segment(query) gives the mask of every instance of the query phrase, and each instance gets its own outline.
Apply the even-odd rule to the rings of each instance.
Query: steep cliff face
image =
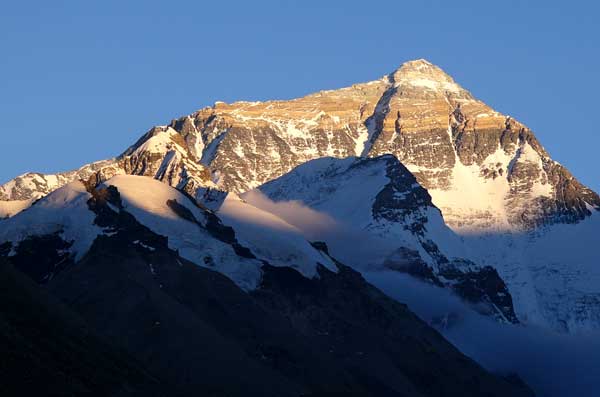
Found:
[[[522,124],[495,111],[458,86],[440,68],[423,61],[406,63],[388,78],[390,87],[394,92],[387,105],[389,109],[380,128],[376,129],[374,143],[368,155],[392,153],[407,166],[430,192],[435,202],[444,213],[446,221],[454,228],[461,231],[476,231],[528,229],[545,224],[577,222],[592,214],[585,203],[597,209],[600,205],[598,195],[581,185],[564,167],[553,161],[530,130]]]

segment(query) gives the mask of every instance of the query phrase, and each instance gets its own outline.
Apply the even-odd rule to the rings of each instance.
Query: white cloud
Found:
[[[286,201],[274,202],[261,192],[255,189],[243,194],[242,198],[250,204],[265,211],[272,213],[285,221],[301,230],[308,239],[317,239],[324,233],[332,231],[338,228],[336,221],[328,215],[321,213],[310,208],[298,201]]]

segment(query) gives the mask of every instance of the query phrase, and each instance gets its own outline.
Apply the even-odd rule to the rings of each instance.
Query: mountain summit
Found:
[[[471,98],[470,94],[456,83],[453,79],[440,68],[424,59],[417,59],[419,60],[409,61],[403,64],[387,77],[393,83],[396,88],[402,88],[410,90],[412,88],[416,90],[422,89],[443,95],[449,95],[451,94],[464,96],[466,98]]]

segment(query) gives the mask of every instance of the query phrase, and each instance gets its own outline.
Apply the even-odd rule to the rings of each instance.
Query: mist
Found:
[[[392,244],[387,240],[371,235],[352,224],[333,218],[329,215],[311,208],[299,201],[273,201],[260,191],[255,189],[245,193],[241,197],[250,204],[273,214],[299,229],[308,241],[324,241],[335,258],[343,263],[359,269],[367,269],[380,267],[383,260],[387,254],[397,248],[397,244]]]
[[[573,335],[561,334],[547,330],[530,326],[501,324],[476,312],[449,291],[420,281],[401,273],[390,271],[383,272],[362,272],[366,279],[391,297],[406,304],[427,323],[431,324],[464,353],[492,372],[503,374],[517,373],[540,397],[565,397],[569,396],[596,397],[600,388],[600,332]]]
[[[301,230],[309,240],[318,238],[325,233],[330,233],[340,228],[335,220],[326,214],[313,210],[299,201],[286,201],[274,202],[256,188],[241,195],[241,197],[248,203],[258,208],[273,214]]]

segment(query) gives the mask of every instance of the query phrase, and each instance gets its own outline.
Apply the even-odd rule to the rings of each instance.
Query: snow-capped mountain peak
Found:
[[[322,91],[297,99],[260,102],[217,103],[152,129],[117,158],[89,164],[78,170],[54,175],[26,174],[0,187],[0,216],[12,216],[39,198],[72,181],[81,180],[96,186],[120,174],[142,175],[164,182],[215,211],[246,204],[233,200],[227,193],[243,195],[256,189],[264,191],[277,183],[286,186],[285,197],[293,201],[294,189],[304,189],[311,210],[319,212],[319,206],[328,201],[332,207],[329,218],[311,218],[328,228],[333,221],[350,221],[353,227],[373,234],[377,230],[402,230],[400,239],[407,249],[399,256],[410,257],[414,251],[432,271],[439,271],[444,257],[449,263],[459,257],[462,268],[494,268],[514,298],[516,314],[520,319],[566,330],[600,327],[600,317],[595,308],[600,291],[577,287],[582,278],[596,276],[592,262],[597,248],[592,244],[584,250],[591,255],[560,256],[560,262],[552,261],[552,273],[538,270],[550,264],[548,240],[555,242],[557,230],[568,230],[572,236],[592,229],[600,209],[600,196],[580,183],[565,167],[554,161],[530,129],[510,116],[501,114],[473,96],[438,67],[423,59],[407,62],[384,77],[340,89]],[[391,174],[380,165],[394,162],[395,175],[413,174],[415,188],[387,183]],[[341,188],[324,187],[323,181],[335,179],[342,187],[351,174],[356,186],[342,195]],[[295,237],[289,244],[302,259],[316,260]],[[554,244],[565,253],[582,247],[572,238]],[[280,252],[266,250],[263,258],[281,258]],[[355,197],[356,208],[340,204],[348,197]],[[563,289],[556,289],[556,279],[571,279]],[[395,204],[376,209],[370,200]],[[243,223],[253,218],[236,211],[243,217],[229,221]],[[258,217],[268,218],[265,207]],[[362,163],[357,157],[377,160]],[[424,228],[421,234],[406,230]],[[369,191],[373,183],[382,189]],[[414,205],[400,210],[401,203]],[[301,178],[301,171],[314,176]],[[585,269],[573,275],[570,269]],[[433,246],[442,253],[437,259]],[[293,176],[294,184],[283,183]],[[257,236],[249,232],[248,242]],[[322,165],[333,174],[319,170]],[[373,175],[358,170],[373,170]]]
[[[451,94],[466,99],[471,99],[471,94],[458,85],[454,80],[439,67],[423,59],[417,59],[419,60],[409,61],[403,64],[388,76],[389,81],[392,83],[394,88],[398,90],[409,90],[424,91],[442,96]]]

